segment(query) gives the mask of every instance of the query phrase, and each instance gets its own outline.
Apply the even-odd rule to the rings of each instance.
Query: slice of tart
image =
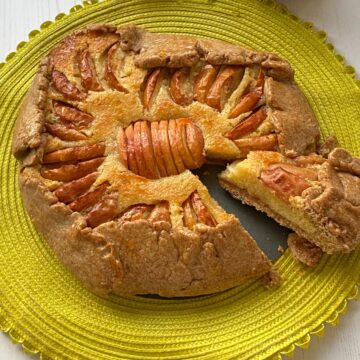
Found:
[[[281,224],[293,230],[301,237],[313,243],[326,253],[347,252],[354,250],[360,242],[360,159],[354,157],[348,152],[341,148],[335,148],[326,157],[315,153],[290,159],[276,152],[258,151],[250,152],[246,160],[233,162],[219,176],[222,187],[244,203],[251,205],[264,212]]]

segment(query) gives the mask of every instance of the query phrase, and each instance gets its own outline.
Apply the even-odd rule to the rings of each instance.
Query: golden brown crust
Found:
[[[162,34],[149,33],[135,26],[123,28],[119,28],[118,32],[121,38],[121,45],[123,49],[127,51],[131,50],[138,53],[135,59],[136,64],[140,67],[149,68],[164,66],[177,68],[194,66],[200,59],[210,64],[217,65],[239,65],[243,66],[254,65],[259,65],[265,69],[268,75],[280,80],[293,80],[294,73],[289,63],[275,54],[255,51],[220,41],[214,40],[198,39],[191,37]]]
[[[298,261],[310,267],[314,267],[320,263],[323,253],[321,249],[312,243],[294,233],[290,233],[288,237],[287,241],[289,249],[293,257]]]
[[[163,296],[192,296],[220,291],[233,287],[248,279],[262,276],[272,270],[272,266],[265,256],[257,247],[254,241],[235,218],[231,219],[215,228],[198,225],[196,231],[191,231],[183,227],[173,228],[167,222],[161,222],[154,225],[144,219],[124,224],[116,220],[106,223],[93,230],[87,227],[83,218],[79,213],[73,213],[56,199],[41,182],[23,172],[20,175],[20,187],[25,206],[38,230],[43,233],[57,256],[72,271],[93,291],[100,295],[112,293],[123,295],[142,294],[159,294]],[[47,216],[45,222],[42,215],[46,212]],[[35,198],[37,206],[32,206]]]
[[[343,251],[348,252],[353,250],[360,244],[360,225],[359,221],[360,217],[360,159],[352,157],[346,150],[339,148],[335,148],[329,155],[329,159],[322,164],[318,174],[320,186],[309,188],[301,196],[305,198],[302,207],[307,214],[316,222],[320,225],[318,228],[327,233],[329,237],[336,239],[336,244],[329,244],[326,239],[321,241],[314,239],[314,242],[326,252],[331,253],[334,251]]]
[[[280,151],[289,157],[293,157],[315,151],[315,145],[320,136],[320,132],[318,124],[314,115],[306,99],[297,86],[294,83],[280,82],[268,77],[265,86],[265,94],[268,104],[272,110],[271,114],[273,123],[278,136]]]
[[[46,100],[49,81],[47,77],[48,71],[48,58],[45,58],[40,65],[37,73],[23,101],[19,111],[13,134],[12,151],[15,156],[24,163],[34,163],[36,156],[36,150],[41,146],[41,135],[45,119],[44,111],[45,113]]]
[[[200,65],[207,63],[216,65],[216,72],[232,68],[237,75],[224,85],[233,91],[228,93],[220,89],[220,102],[234,103],[261,71],[271,80],[285,82],[291,94],[289,100],[296,110],[306,114],[307,120],[299,125],[311,128],[305,133],[303,142],[290,136],[296,125],[294,110],[290,107],[280,109],[283,117],[275,116],[276,131],[281,135],[280,150],[289,154],[306,152],[316,140],[316,122],[302,95],[293,82],[293,71],[287,61],[273,54],[245,49],[218,41],[151,33],[134,26],[118,28],[100,24],[75,32],[63,40],[44,60],[20,111],[14,135],[13,153],[21,160],[20,187],[26,207],[38,229],[44,234],[57,255],[82,281],[99,294],[115,293],[119,294],[156,293],[165,296],[187,296],[215,292],[234,286],[247,279],[261,276],[272,270],[271,264],[239,222],[220,208],[197,178],[187,170],[173,177],[151,180],[134,174],[123,165],[114,152],[119,125],[124,128],[140,119],[152,121],[165,121],[190,116],[203,134],[205,151],[209,158],[231,160],[242,156],[237,146],[223,135],[244,115],[228,121],[229,106],[214,108],[204,103],[179,104],[169,97],[168,80],[176,67],[192,67],[182,85],[190,89]],[[56,156],[57,166],[61,166],[70,161],[83,161],[101,156],[106,157],[94,174],[94,183],[80,188],[76,195],[100,193],[95,212],[89,213],[95,220],[84,215],[86,211],[73,212],[56,198],[57,189],[70,190],[61,181],[41,178],[40,166],[52,168],[46,162],[56,151],[64,149],[72,154],[101,144],[105,153],[64,159]],[[159,201],[169,203],[171,223],[166,222],[152,224],[147,219],[124,223],[117,219],[118,213],[139,204],[153,208]],[[182,203],[195,191],[199,193],[205,209],[214,220],[213,225],[196,224],[193,231],[185,227],[182,220]],[[166,67],[158,90],[146,107],[142,101],[143,86],[149,74],[148,68]],[[63,126],[63,130],[76,131],[81,135],[77,143],[66,137],[60,138],[53,134],[43,134],[45,121]],[[266,135],[272,131],[270,102],[266,105],[261,92],[259,106],[268,109],[263,117],[261,127],[254,136]],[[52,109],[59,103],[69,111],[92,119],[82,126],[69,118],[64,120]],[[143,155],[136,149],[133,159],[128,153],[129,165],[141,162]],[[270,99],[281,96],[283,90],[270,86]],[[241,67],[248,67],[250,75],[241,86],[240,79],[246,71]],[[147,140],[136,133],[134,144]],[[106,209],[100,207],[110,200],[113,207]],[[44,212],[50,213],[45,223],[42,216]],[[103,198],[108,192],[112,192],[111,198]],[[52,153],[43,158],[43,152]],[[35,202],[40,204],[35,208],[31,205]],[[169,144],[177,142],[172,137]],[[101,184],[107,185],[99,192]],[[86,226],[93,224],[94,230]]]

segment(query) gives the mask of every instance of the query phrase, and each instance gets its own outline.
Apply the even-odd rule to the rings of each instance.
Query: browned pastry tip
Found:
[[[239,138],[252,132],[257,129],[258,126],[266,119],[267,115],[266,111],[264,107],[261,107],[261,108],[244,120],[242,121],[238,124],[232,129],[225,134],[225,137],[230,138],[228,139],[234,140]]]
[[[81,91],[74,83],[70,82],[66,76],[62,73],[54,69],[51,75],[52,84],[56,90],[60,93],[66,98],[72,100],[80,101],[85,99],[86,98],[86,94]]]
[[[97,144],[74,147],[71,147],[58,150],[44,154],[42,163],[46,164],[71,161],[85,160],[103,156],[105,152],[105,143],[95,143]]]
[[[85,49],[80,53],[79,58],[79,63],[78,63],[80,74],[82,86],[87,90],[98,91],[102,91],[103,89],[97,78],[95,67],[90,55],[89,49]]]
[[[47,179],[58,181],[65,181],[65,182],[77,179],[89,174],[93,172],[101,165],[105,158],[103,157],[99,157],[93,159],[79,162],[75,164],[68,164],[50,168],[41,168],[40,172],[41,176]]]
[[[98,176],[98,172],[94,172],[79,179],[74,180],[70,182],[66,183],[54,191],[55,196],[57,197],[59,201],[66,203],[72,202],[79,196],[86,192],[96,180]]]
[[[128,91],[119,81],[114,72],[114,65],[113,63],[115,54],[119,46],[119,43],[116,43],[110,47],[107,54],[105,62],[105,68],[104,77],[107,82],[109,86],[121,92],[128,93]]]

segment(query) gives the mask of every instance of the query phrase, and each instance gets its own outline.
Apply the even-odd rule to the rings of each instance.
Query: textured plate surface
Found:
[[[286,252],[276,263],[284,280],[280,289],[268,291],[255,281],[220,294],[183,300],[167,300],[141,297],[101,299],[90,293],[58,262],[44,240],[37,234],[23,208],[17,185],[17,165],[10,153],[11,135],[18,107],[34,75],[40,59],[66,34],[89,23],[100,22],[111,22],[118,25],[135,23],[156,31],[215,38],[254,48],[273,51],[287,58],[296,70],[296,79],[309,100],[320,123],[323,136],[336,132],[341,144],[360,156],[360,89],[354,78],[354,68],[343,66],[343,59],[334,53],[332,45],[325,42],[326,33],[314,31],[311,24],[302,23],[282,7],[270,1],[251,0],[233,1],[229,0],[205,1],[114,0],[101,3],[85,1],[86,7],[76,6],[69,16],[59,15],[55,23],[47,22],[42,25],[42,30],[30,32],[30,42],[19,44],[17,53],[10,54],[0,70],[0,191],[0,327],[31,353],[41,352],[42,359],[148,359],[155,358],[178,359],[226,359],[230,358],[249,359],[280,358],[282,354],[291,354],[295,345],[306,346],[312,333],[321,334],[325,322],[336,323],[338,315],[346,310],[346,299],[357,297],[357,283],[360,272],[360,252],[347,255],[325,256],[317,269],[309,270],[295,263]],[[242,216],[243,225],[253,227],[255,237],[271,238],[275,235],[257,226],[256,212],[247,219],[247,213]],[[269,252],[272,257],[277,257],[274,248]]]

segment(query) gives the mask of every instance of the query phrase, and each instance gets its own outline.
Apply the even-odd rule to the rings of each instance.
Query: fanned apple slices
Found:
[[[119,127],[118,138],[118,150],[121,162],[134,173],[147,178],[152,179],[179,174],[187,169],[195,169],[200,167],[205,163],[204,145],[204,141],[202,133],[195,123],[189,119],[182,118],[174,120],[164,120],[159,122],[139,121],[131,124],[126,128]]]
[[[318,154],[312,154],[291,159],[274,152],[250,152],[246,160],[235,162],[228,166],[226,170],[219,175],[221,185],[235,197],[250,205],[266,213],[280,223],[292,229],[301,237],[318,246],[323,251],[329,253],[340,251],[348,252],[355,249],[360,242],[360,159],[354,158],[346,151],[340,148],[334,148],[326,158]]]
[[[198,65],[192,68],[183,68],[167,71],[162,68],[152,69],[145,78],[141,95],[144,108],[150,110],[164,83],[168,84],[169,95],[173,102],[181,106],[187,106],[196,101],[204,104],[219,112],[225,111],[224,115],[230,119],[238,118],[238,122],[234,127],[223,134],[223,136],[233,141],[240,150],[241,156],[245,156],[250,150],[274,150],[279,148],[274,126],[269,125],[265,126],[257,133],[258,128],[269,116],[268,109],[265,105],[264,87],[265,83],[265,73],[257,68],[248,68],[233,65],[225,66],[216,66],[206,63],[202,66]]]

